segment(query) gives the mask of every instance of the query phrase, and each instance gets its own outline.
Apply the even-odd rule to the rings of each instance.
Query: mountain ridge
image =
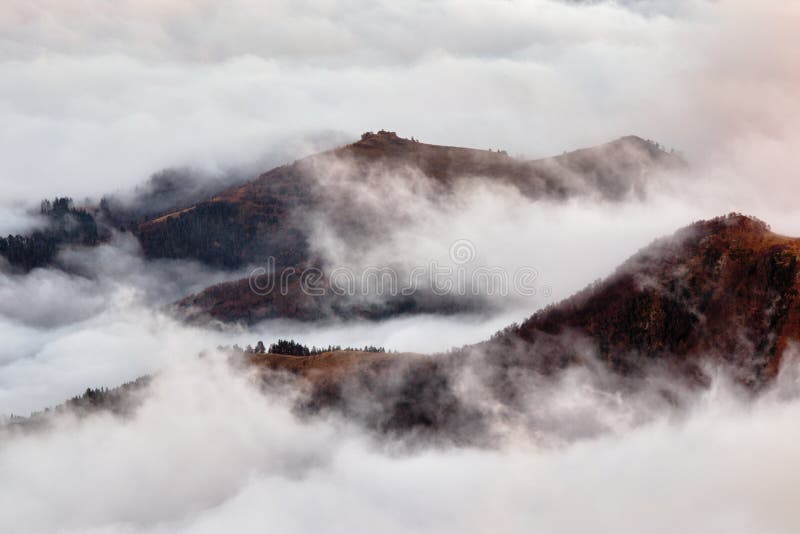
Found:
[[[619,200],[628,193],[641,194],[646,173],[659,167],[673,169],[683,165],[682,159],[661,150],[657,145],[634,136],[628,136],[605,144],[539,160],[517,160],[502,152],[426,144],[382,130],[377,133],[366,132],[357,142],[316,154],[270,170],[243,184],[232,186],[193,206],[186,206],[142,223],[133,228],[147,257],[186,257],[228,267],[261,260],[270,255],[293,265],[308,258],[307,227],[303,226],[302,216],[330,201],[320,189],[320,173],[325,174],[336,161],[351,165],[344,171],[357,179],[377,170],[390,173],[415,168],[439,187],[450,188],[455,180],[478,176],[500,180],[518,188],[522,194],[535,199],[545,197],[559,199],[595,192],[608,200]],[[281,234],[289,237],[270,239],[266,234]],[[236,242],[231,241],[231,233],[242,237]]]
[[[394,225],[385,211],[373,212],[347,195],[348,188],[394,180],[380,195],[393,195],[393,187],[412,189],[411,195],[428,195],[426,202],[447,202],[460,181],[489,180],[511,186],[530,199],[562,200],[577,195],[594,194],[615,202],[631,194],[642,195],[650,172],[680,168],[683,161],[653,143],[631,135],[604,144],[538,160],[519,160],[498,151],[425,144],[413,139],[405,139],[390,131],[365,132],[358,141],[272,169],[249,182],[226,189],[205,202],[142,223],[136,231],[146,253],[157,257],[166,250],[168,257],[192,256],[232,267],[245,262],[263,262],[268,255],[275,258],[275,269],[325,268],[324,261],[311,251],[310,241],[313,230],[308,214],[323,217],[327,228],[361,246],[381,237],[383,230]],[[387,303],[365,306],[336,298],[326,301],[309,299],[298,291],[260,298],[251,291],[247,278],[208,288],[178,301],[176,308],[195,321],[205,316],[214,321],[252,323],[278,317],[314,320],[331,315],[341,317],[382,318],[388,314],[480,311],[476,299],[431,299],[417,294],[414,298],[396,298]]]
[[[650,395],[667,405],[679,407],[687,395],[710,385],[709,369],[717,369],[731,377],[747,391],[756,395],[774,383],[786,355],[800,338],[800,239],[776,234],[762,220],[734,213],[684,226],[670,236],[659,238],[627,260],[609,277],[496,333],[488,340],[440,354],[374,353],[349,350],[299,356],[226,349],[231,362],[257,372],[265,384],[286,384],[286,376],[295,377],[298,393],[295,410],[305,416],[339,414],[384,436],[424,438],[430,443],[492,445],[494,424],[515,422],[529,427],[530,403],[560,380],[568,370],[583,370],[587,386],[609,395]],[[110,397],[108,410],[125,400],[115,394]]]
[[[521,323],[508,326],[487,340],[455,350],[447,358],[468,358],[470,354],[482,354],[493,367],[504,370],[522,368],[548,375],[595,358],[620,375],[643,376],[652,365],[665,365],[696,384],[702,384],[705,363],[726,366],[744,386],[756,390],[775,379],[789,345],[800,340],[800,239],[774,234],[765,222],[736,212],[685,226],[672,235],[658,239],[622,263],[613,274],[567,298],[534,313]]]

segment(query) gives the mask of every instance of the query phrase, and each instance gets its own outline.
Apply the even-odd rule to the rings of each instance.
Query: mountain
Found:
[[[800,338],[800,307],[798,273],[800,240],[775,234],[762,221],[739,214],[730,215],[696,223],[652,244],[621,265],[611,277],[556,305],[539,312],[520,325],[510,328],[483,346],[491,351],[505,354],[500,359],[505,362],[520,358],[514,351],[496,349],[523,346],[540,368],[560,367],[580,360],[580,351],[576,350],[576,338],[589,341],[595,355],[612,369],[623,374],[641,373],[654,363],[697,376],[701,374],[700,365],[704,360],[725,365],[746,385],[757,388],[775,378],[789,343]]]
[[[355,143],[308,157],[268,171],[250,182],[229,188],[205,200],[142,222],[133,228],[147,256],[153,258],[193,258],[215,265],[229,267],[264,261],[267,256],[275,257],[280,267],[309,261],[309,214],[335,211],[332,222],[349,231],[366,231],[370,221],[349,204],[346,193],[334,197],[326,186],[332,181],[343,182],[353,187],[364,187],[376,173],[388,177],[423,178],[436,193],[444,195],[460,181],[486,179],[513,186],[530,198],[566,198],[578,195],[591,195],[610,200],[618,200],[629,194],[642,194],[649,174],[655,171],[680,167],[683,163],[679,158],[663,151],[654,143],[630,136],[602,145],[540,160],[528,161],[511,158],[505,152],[431,145],[399,137],[394,132],[381,131],[377,133],[366,133]]]
[[[286,375],[300,377],[296,413],[311,416],[333,412],[383,435],[424,439],[430,443],[491,444],[495,425],[519,424],[534,431],[549,422],[554,415],[531,408],[544,400],[569,369],[584,372],[581,384],[609,398],[623,395],[679,407],[686,392],[701,389],[709,383],[708,368],[720,368],[755,394],[773,382],[792,344],[800,339],[800,239],[777,235],[762,221],[736,213],[709,220],[697,222],[651,244],[623,263],[612,275],[557,304],[537,312],[521,324],[512,325],[483,342],[438,355],[342,350],[299,356],[229,350],[232,360],[261,370],[264,382],[285,384]]]
[[[274,259],[276,272],[294,267],[298,272],[310,267],[325,270],[324,260],[312,250],[311,241],[320,226],[340,237],[348,251],[358,253],[409,221],[401,209],[394,214],[392,206],[415,204],[421,199],[445,207],[463,184],[473,182],[500,184],[512,187],[528,198],[560,200],[581,195],[612,202],[634,195],[645,195],[648,181],[660,172],[683,167],[684,162],[655,143],[631,135],[605,144],[539,160],[519,160],[499,151],[433,145],[399,137],[392,131],[366,132],[359,141],[272,169],[253,180],[224,188],[229,179],[205,180],[187,170],[175,169],[154,175],[129,203],[114,197],[104,197],[98,207],[69,208],[69,213],[54,212],[47,230],[29,236],[11,236],[0,240],[0,253],[13,266],[23,271],[55,264],[60,248],[71,245],[93,246],[110,238],[112,228],[134,232],[147,258],[195,259],[216,267],[236,269]],[[295,282],[284,293],[261,296],[251,291],[248,278],[208,288],[178,301],[175,308],[188,319],[254,323],[271,317],[313,320],[332,316],[375,319],[404,314],[488,311],[489,299],[443,297],[423,292],[384,299],[354,299],[330,294],[327,298],[309,298]],[[381,202],[373,204],[363,199],[380,198]]]
[[[599,146],[540,160],[528,161],[512,158],[503,152],[433,145],[399,137],[392,132],[365,133],[357,142],[274,169],[247,183],[227,189],[207,200],[146,221],[133,229],[149,257],[192,258],[227,267],[265,261],[268,256],[275,258],[276,271],[286,268],[325,267],[323,260],[312,253],[309,243],[315,224],[321,224],[343,238],[351,249],[364,248],[404,222],[401,215],[393,215],[383,203],[378,207],[359,201],[359,193],[384,198],[396,196],[410,202],[422,196],[434,203],[446,203],[462,182],[483,180],[516,188],[522,194],[533,199],[562,199],[587,194],[612,202],[645,192],[647,179],[657,172],[680,167],[683,162],[654,143],[630,136]],[[406,313],[445,313],[487,310],[487,299],[474,298],[438,297],[419,291],[413,295],[366,302],[330,295],[326,298],[310,298],[293,285],[285,293],[260,296],[251,291],[247,278],[206,289],[177,302],[177,308],[189,318],[199,320],[204,317],[225,322],[241,321],[251,323],[280,316],[310,321],[331,316],[375,319]]]
[[[254,355],[250,362],[263,368],[285,370],[311,379],[302,408],[311,414],[334,410],[383,434],[430,434],[432,439],[463,440],[485,439],[487,422],[521,416],[540,391],[546,391],[566,369],[586,369],[598,389],[613,394],[635,394],[644,390],[657,393],[669,404],[678,403],[684,389],[700,389],[709,383],[708,368],[720,368],[753,393],[772,383],[791,344],[800,339],[800,239],[774,234],[764,222],[737,213],[689,225],[667,238],[659,239],[622,264],[610,277],[557,304],[539,311],[521,324],[508,327],[487,341],[435,356],[383,354],[378,358],[364,356],[355,366],[353,354],[326,353],[299,364],[296,360],[273,354]]]
[[[253,291],[250,278],[221,283],[205,289],[199,293],[185,297],[174,304],[173,311],[187,322],[203,323],[208,321],[254,323],[264,320],[286,318],[302,321],[316,321],[334,318],[348,319],[378,320],[399,316],[427,314],[486,313],[496,305],[488,298],[476,295],[463,296],[435,294],[420,288],[409,295],[389,294],[379,297],[351,296],[344,294],[337,294],[328,287],[319,285],[325,292],[318,296],[305,291],[297,276],[279,290],[279,281],[275,280],[275,290],[265,293]]]

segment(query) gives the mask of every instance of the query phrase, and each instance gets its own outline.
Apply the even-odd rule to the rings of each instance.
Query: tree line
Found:
[[[387,351],[383,346],[366,345],[362,347],[342,347],[341,345],[315,346],[308,346],[292,340],[279,339],[277,342],[270,344],[268,348],[264,345],[263,341],[258,341],[255,346],[248,345],[243,349],[237,345],[233,345],[232,350],[251,354],[266,354],[264,353],[298,356],[310,356],[317,355],[328,352],[341,351],[355,351],[375,353],[386,353]],[[226,350],[229,348],[221,346],[217,349]]]

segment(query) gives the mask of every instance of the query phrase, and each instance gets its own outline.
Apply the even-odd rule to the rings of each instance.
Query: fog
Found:
[[[498,267],[510,275],[508,293],[494,296],[497,309],[476,315],[402,317],[379,322],[337,321],[306,323],[284,320],[267,321],[250,327],[231,325],[221,329],[183,325],[166,308],[180,298],[221,281],[247,277],[249,266],[236,271],[217,271],[196,262],[172,260],[145,260],[133,235],[116,233],[110,242],[94,248],[68,247],[58,258],[67,271],[56,268],[36,269],[27,275],[0,273],[0,321],[4,342],[0,352],[0,405],[3,413],[23,415],[56,404],[91,387],[111,387],[155,371],[176,358],[194,355],[218,345],[268,343],[290,337],[308,345],[381,346],[391,350],[430,353],[481,341],[513,322],[520,321],[545,305],[562,300],[599,278],[609,275],[621,262],[658,236],[667,235],[691,221],[716,214],[657,192],[650,200],[625,203],[596,203],[579,199],[568,202],[530,202],[509,189],[478,186],[458,193],[451,208],[443,209],[410,196],[400,207],[408,217],[408,223],[382,233],[367,250],[351,256],[337,234],[319,234],[321,252],[339,251],[329,257],[331,266],[352,268],[358,274],[370,266],[413,265],[427,266],[432,262],[453,266],[450,247],[457,239],[469,239],[476,257],[461,268]],[[512,277],[521,266],[535,269],[534,295],[515,290]],[[379,212],[384,206],[380,203],[372,207]]]
[[[231,325],[221,328],[208,328],[180,323],[169,310],[169,305],[180,298],[221,281],[247,276],[248,268],[237,271],[217,271],[196,262],[172,260],[144,260],[134,236],[117,233],[109,243],[93,248],[70,247],[60,254],[60,261],[69,269],[41,268],[24,275],[0,272],[0,331],[4,340],[0,351],[0,409],[3,415],[23,415],[58,404],[90,387],[112,387],[158,370],[173,361],[195,356],[218,345],[268,343],[284,338],[294,338],[308,345],[380,346],[399,351],[433,352],[480,341],[506,325],[527,315],[529,310],[511,309],[494,315],[456,316],[423,316],[392,319],[378,323],[329,321],[319,324],[280,320],[270,321],[250,327]]]
[[[291,136],[323,131],[344,132],[352,139],[363,131],[384,128],[428,142],[483,148],[503,148],[514,154],[544,156],[633,133],[659,141],[709,165],[720,166],[720,180],[751,179],[754,171],[770,185],[792,189],[798,105],[794,97],[799,77],[795,29],[799,6],[778,0],[709,2],[694,0],[613,3],[552,1],[408,4],[402,9],[383,1],[366,8],[353,1],[342,4],[237,1],[222,8],[211,2],[87,2],[78,7],[46,0],[5,4],[0,15],[0,94],[1,98],[0,165],[4,198],[51,196],[68,189],[75,198],[134,185],[163,167],[189,165],[213,170],[248,161]],[[787,207],[783,196],[747,183],[738,183],[766,201]]]
[[[353,267],[448,263],[452,244],[467,239],[477,253],[469,266],[536,269],[536,295],[509,294],[493,314],[406,317],[377,322],[300,323],[282,320],[214,328],[181,323],[168,310],[171,302],[213,284],[246,276],[251,266],[225,273],[191,261],[145,260],[134,237],[121,233],[94,249],[66,248],[58,256],[61,266],[18,274],[0,266],[0,416],[30,414],[82,393],[88,387],[112,387],[148,374],[155,380],[136,395],[141,404],[129,418],[102,412],[81,417],[65,412],[32,433],[0,432],[0,532],[164,533],[169,532],[496,532],[795,532],[800,521],[793,496],[800,480],[797,419],[800,415],[800,373],[791,357],[773,387],[754,398],[713,368],[710,388],[684,394],[677,406],[653,395],[598,388],[597,377],[578,370],[531,394],[536,401],[514,425],[497,417],[493,446],[399,445],[336,415],[301,419],[292,406],[300,391],[284,383],[265,390],[252,374],[228,365],[213,347],[292,338],[308,345],[383,346],[391,350],[432,353],[475,342],[602,277],[654,239],[700,219],[738,210],[762,218],[780,233],[799,236],[797,158],[800,148],[799,4],[782,0],[692,0],[441,2],[319,2],[105,1],[11,0],[0,9],[0,235],[26,233],[42,223],[32,212],[44,196],[132,198],[134,188],[162,169],[180,168],[212,182],[240,179],[383,128],[430,143],[507,151],[524,159],[549,156],[635,133],[679,150],[690,167],[647,183],[645,195],[614,202],[588,198],[530,201],[511,188],[485,182],[462,185],[444,205],[402,188],[392,175],[381,177],[383,187],[351,194],[365,211],[395,216],[404,223],[378,226],[380,236],[367,247],[354,247],[317,213],[311,246],[332,265]],[[320,177],[320,184],[339,195],[350,186]]]
[[[548,531],[571,532],[624,530],[730,532],[793,532],[799,518],[791,496],[798,479],[797,462],[798,373],[794,367],[785,371],[775,388],[757,400],[746,399],[721,377],[695,400],[690,411],[678,416],[659,411],[649,413],[643,422],[632,424],[631,412],[648,412],[641,400],[622,397],[601,402],[578,380],[568,381],[541,400],[564,420],[582,412],[584,422],[603,421],[604,431],[575,440],[560,440],[558,426],[533,439],[509,431],[501,446],[487,449],[424,449],[408,455],[373,439],[351,423],[333,418],[299,422],[288,408],[292,393],[278,389],[263,395],[250,377],[230,369],[217,357],[176,360],[155,379],[132,419],[120,419],[103,413],[79,420],[63,415],[50,430],[6,439],[0,451],[1,525],[5,532],[207,532],[268,530],[286,532],[376,530],[383,532],[423,532]]]
[[[316,177],[332,210],[308,216],[312,222],[311,242],[313,251],[325,259],[330,269],[350,268],[358,280],[371,268],[389,266],[399,270],[401,282],[407,282],[414,267],[427,268],[432,264],[466,271],[468,279],[477,268],[501,268],[511,281],[520,268],[531,268],[535,272],[534,295],[524,295],[509,285],[509,293],[498,295],[498,304],[505,309],[532,310],[568,297],[594,280],[609,275],[622,261],[653,241],[697,220],[710,218],[731,210],[726,201],[699,196],[706,185],[681,172],[664,175],[654,173],[643,200],[631,195],[622,202],[597,200],[593,195],[578,195],[567,200],[532,200],[521,195],[515,187],[496,184],[490,180],[466,180],[450,195],[438,194],[427,178],[381,172],[364,183],[353,183],[361,178],[346,180],[347,170],[321,170]],[[354,211],[359,219],[368,221],[364,234],[336,223],[336,219],[345,208]],[[463,263],[454,263],[452,246],[462,241],[470,247],[470,257]],[[347,162],[338,162],[335,166],[348,168]],[[423,286],[430,277],[419,281]]]

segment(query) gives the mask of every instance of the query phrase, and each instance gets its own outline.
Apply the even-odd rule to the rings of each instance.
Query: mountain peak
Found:
[[[697,222],[682,229],[672,236],[658,240],[629,259],[610,277],[547,309],[538,312],[519,327],[515,332],[529,343],[540,344],[550,336],[560,336],[552,353],[568,359],[576,350],[564,341],[563,333],[594,340],[600,358],[624,373],[658,362],[687,370],[695,377],[702,376],[701,361],[731,364],[743,384],[758,388],[776,375],[784,351],[790,341],[798,340],[800,328],[800,240],[773,234],[762,220],[739,213],[731,213],[716,218]]]
[[[394,131],[380,130],[376,133],[370,131],[366,132],[361,135],[360,140],[352,144],[351,146],[357,146],[363,148],[375,148],[390,145],[404,145],[417,142],[412,139],[406,139],[399,136]]]
[[[715,234],[737,232],[744,232],[762,235],[771,233],[771,228],[767,223],[753,216],[744,214],[737,212],[729,212],[731,213],[707,220],[699,221],[690,226]]]
[[[369,140],[372,139],[385,140],[389,141],[394,140],[403,140],[407,141],[409,140],[399,137],[394,131],[380,130],[376,133],[370,131],[364,132],[361,136],[361,141]]]

